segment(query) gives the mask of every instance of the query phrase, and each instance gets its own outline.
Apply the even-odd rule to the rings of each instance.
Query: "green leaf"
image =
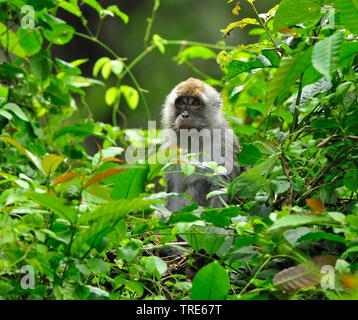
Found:
[[[214,261],[200,269],[194,278],[193,283],[192,289],[190,297],[193,300],[224,300],[227,296],[230,286],[230,280],[226,270],[216,261]]]
[[[22,58],[26,57],[26,53],[20,44],[19,39],[16,33],[15,33],[5,25],[2,23],[0,23],[0,42],[2,47],[7,51],[14,54],[19,57],[23,57]]]
[[[216,59],[216,53],[212,50],[208,48],[200,46],[192,46],[182,51],[177,55],[178,63],[179,64],[183,64],[185,61],[197,58],[204,59]]]
[[[333,221],[329,218],[324,216],[319,216],[299,215],[288,215],[290,216],[285,216],[280,218],[274,222],[274,224],[270,227],[268,231],[271,232],[276,231],[282,228],[293,228],[304,225],[316,225],[314,224],[321,225],[319,224],[324,225]]]
[[[307,22],[317,22],[323,14],[321,10],[322,5],[318,1],[304,0],[299,1],[293,0],[282,0],[276,12],[274,19],[273,26],[276,31],[284,27],[288,27]]]
[[[160,279],[163,274],[167,271],[167,264],[160,258],[155,256],[151,256],[149,257],[142,257],[140,260],[141,264],[145,264],[144,265],[146,269],[150,274],[154,274],[157,278],[158,279]]]
[[[340,12],[340,19],[346,28],[347,28],[354,33],[358,34],[358,26],[357,22],[358,12],[358,1],[356,0],[335,0],[334,2],[336,7]]]
[[[118,76],[119,75],[120,75],[124,68],[124,63],[122,61],[118,60],[111,60],[111,70],[114,74]]]
[[[209,209],[205,211],[201,214],[201,218],[206,221],[211,223],[215,226],[220,227],[225,227],[230,225],[231,223],[231,219],[235,217],[240,213],[240,209],[236,207],[227,207],[229,208],[219,209]]]
[[[334,119],[330,118],[326,119],[318,119],[311,122],[311,126],[316,129],[327,128],[335,128],[339,127],[339,123]]]
[[[23,154],[39,169],[41,173],[45,174],[42,168],[41,160],[40,159],[25,148],[18,142],[15,140],[9,137],[4,137],[1,137],[2,140],[7,142],[14,146],[15,147]]]
[[[41,194],[33,192],[32,192],[27,193],[27,194],[29,198],[40,205],[45,207],[52,211],[53,212],[59,217],[72,223],[75,223],[77,219],[77,212],[74,208],[67,206],[64,202],[57,198],[51,195],[47,194]]]
[[[336,71],[336,68],[340,54],[341,46],[343,39],[343,34],[340,32],[329,37],[316,43],[313,48],[312,57],[312,63],[316,70],[327,77],[328,79],[332,79],[331,78],[332,73]]]
[[[107,6],[106,10],[111,12],[115,14],[126,24],[129,22],[129,18],[127,14],[123,13],[118,7],[117,5],[112,5],[108,7]]]
[[[19,28],[18,32],[17,32],[21,47],[25,50],[26,54],[30,56],[35,54],[39,52],[41,49],[43,41],[43,38],[41,33],[40,30],[36,29],[27,29]]]
[[[131,239],[133,240],[129,242],[124,246],[118,247],[117,249],[117,253],[120,258],[128,262],[132,262],[139,254],[140,252],[140,248],[142,244],[142,242],[137,240]]]
[[[301,242],[313,240],[326,240],[338,242],[343,243],[345,243],[345,238],[341,236],[329,233],[323,231],[319,231],[317,232],[313,232],[307,233],[299,238],[297,242]]]
[[[278,154],[274,154],[268,159],[260,163],[254,167],[245,172],[238,177],[233,180],[228,189],[228,196],[231,198],[239,197],[240,198],[249,198],[255,196],[258,191],[265,186],[266,182],[266,177],[272,170],[278,159]]]
[[[91,258],[87,260],[87,264],[89,268],[97,273],[102,274],[108,274],[109,270],[109,269],[106,263],[103,261],[97,258]]]
[[[260,150],[252,144],[243,144],[242,146],[242,150],[238,158],[238,161],[241,165],[246,166],[254,165],[262,156]]]
[[[349,190],[353,192],[357,192],[358,190],[358,169],[354,169],[354,170],[348,170],[344,176],[343,182],[345,187]]]
[[[110,58],[106,57],[101,57],[101,58],[97,60],[93,68],[93,76],[96,77],[103,66],[104,64],[111,61]]]
[[[51,72],[52,68],[52,63],[51,58],[48,51],[42,51],[34,55],[31,59],[30,66],[31,70],[34,74],[37,77],[42,81],[46,80],[49,76]]]
[[[143,166],[143,168],[137,168],[125,171],[115,176],[110,180],[115,182],[114,183],[112,195],[114,200],[123,199],[132,199],[137,197],[144,191],[145,187],[146,180],[149,168],[148,166]]]
[[[280,62],[280,58],[276,52],[271,50],[269,51],[264,51],[254,60],[250,62],[245,62],[238,60],[234,60],[229,63],[228,68],[228,73],[225,79],[228,80],[243,72],[247,72],[252,69],[263,68],[268,67],[266,68],[278,67]]]
[[[287,181],[283,180],[272,180],[271,183],[273,184],[273,188],[276,194],[281,194],[285,192],[289,189],[290,185],[291,184]]]
[[[63,162],[64,158],[64,157],[57,155],[53,154],[49,154],[42,159],[42,167],[47,176],[51,176],[56,170],[61,163]]]
[[[142,211],[147,208],[149,208],[151,204],[157,203],[159,201],[151,200],[144,200],[141,198],[137,198],[129,200],[125,199],[117,200],[111,202],[100,206],[93,211],[83,213],[79,219],[79,223],[83,224],[92,221],[96,220],[101,221],[106,221],[109,222],[118,220],[127,214],[131,212],[135,212]]]
[[[7,103],[1,108],[10,111],[14,114],[20,119],[26,122],[29,122],[29,118],[27,116],[17,104],[13,103]]]
[[[108,89],[105,94],[105,102],[106,102],[108,106],[110,106],[114,104],[118,96],[118,91],[116,87],[112,87]]]
[[[152,39],[152,43],[157,47],[159,51],[163,54],[165,53],[165,40],[157,34],[154,34]]]
[[[47,14],[47,21],[50,27],[51,28],[45,28],[44,31],[44,35],[47,40],[57,45],[63,45],[71,41],[75,32],[75,29],[71,26],[67,24],[63,21],[57,18],[51,17]]]
[[[120,93],[122,93],[124,96],[129,107],[133,110],[134,110],[137,108],[139,101],[139,94],[137,90],[136,89],[126,85],[122,85],[119,89]]]
[[[112,70],[112,66],[111,61],[107,61],[109,62],[105,62],[103,66],[102,65],[101,74],[104,79],[108,79],[110,75]]]

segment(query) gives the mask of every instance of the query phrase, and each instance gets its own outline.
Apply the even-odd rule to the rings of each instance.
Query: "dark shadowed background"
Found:
[[[185,40],[212,43],[225,40],[227,45],[247,44],[257,41],[257,37],[248,35],[249,27],[242,30],[236,30],[228,37],[223,40],[223,33],[219,32],[230,23],[248,17],[255,17],[252,7],[244,0],[240,1],[241,12],[239,16],[233,15],[231,11],[236,3],[227,4],[227,0],[162,0],[152,28],[152,34],[158,33],[162,38],[170,40]],[[103,22],[99,38],[129,63],[144,50],[144,36],[147,24],[147,18],[152,15],[153,1],[149,0],[105,0],[99,1],[105,9],[110,5],[115,4],[130,17],[128,24],[124,24],[118,17],[114,18],[108,17]],[[178,65],[172,58],[178,53],[180,46],[166,46],[166,51],[163,56],[156,48],[132,70],[141,87],[149,91],[146,95],[153,120],[160,120],[160,109],[165,97],[177,83],[191,76],[198,77],[187,65]],[[100,57],[105,56],[112,58],[102,47],[88,40],[76,36],[68,45],[53,47],[52,51],[55,56],[67,61],[83,58],[89,58],[88,62],[81,67],[85,76],[92,77],[92,69],[94,64]],[[116,84],[116,79],[112,76],[107,80],[99,79],[105,81],[105,87],[97,86],[88,88],[88,102],[94,114],[96,121],[111,122],[111,108],[107,106],[104,100],[105,90]],[[141,102],[136,110],[129,109],[123,98],[119,109],[127,116],[129,128],[138,127],[146,128],[147,119]],[[206,73],[214,78],[221,78],[222,74],[215,60],[194,61],[194,64]],[[97,12],[89,6],[84,5],[83,9],[90,29],[95,33],[99,20]],[[86,33],[79,19],[60,9],[59,16],[75,27],[77,31]],[[280,1],[277,0],[256,0],[255,4],[259,12],[263,13],[267,11]],[[121,83],[134,86],[128,75]],[[119,125],[123,124],[120,119]]]

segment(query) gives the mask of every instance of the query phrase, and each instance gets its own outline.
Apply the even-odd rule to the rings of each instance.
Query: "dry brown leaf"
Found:
[[[307,199],[305,200],[308,206],[315,211],[323,212],[327,211],[326,210],[323,204],[320,199],[316,198],[310,198],[312,199]]]
[[[306,262],[300,264],[296,266],[285,269],[276,274],[273,279],[273,284],[289,292],[319,284],[322,276],[320,272],[321,268],[326,265],[334,266],[338,257],[331,255],[321,255],[323,256],[318,256]]]

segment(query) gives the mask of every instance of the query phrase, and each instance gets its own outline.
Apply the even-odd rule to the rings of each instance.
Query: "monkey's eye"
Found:
[[[191,104],[192,108],[192,109],[197,110],[201,108],[202,107],[202,103],[199,98],[194,98]]]
[[[175,105],[179,107],[183,107],[186,106],[186,102],[184,98],[182,97],[180,97],[176,99],[175,104]]]

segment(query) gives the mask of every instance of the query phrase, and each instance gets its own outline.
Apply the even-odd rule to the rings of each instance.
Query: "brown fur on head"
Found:
[[[187,96],[198,97],[203,92],[205,87],[203,82],[197,79],[193,78],[188,78],[188,79],[178,84],[177,89],[177,94],[180,96]]]
[[[200,80],[193,78],[188,79],[179,83],[170,93],[167,97],[162,112],[162,124],[163,128],[168,129],[170,128],[178,130],[183,120],[180,113],[186,109],[180,110],[179,111],[176,103],[177,99],[182,97],[193,103],[194,99],[199,99],[202,105],[202,108],[196,112],[192,112],[184,122],[188,123],[187,127],[198,128],[196,129],[210,128],[208,129],[217,128],[222,128],[226,126],[226,122],[222,114],[221,107],[222,109],[222,102],[220,94],[211,86]],[[190,108],[187,110],[190,112]]]

